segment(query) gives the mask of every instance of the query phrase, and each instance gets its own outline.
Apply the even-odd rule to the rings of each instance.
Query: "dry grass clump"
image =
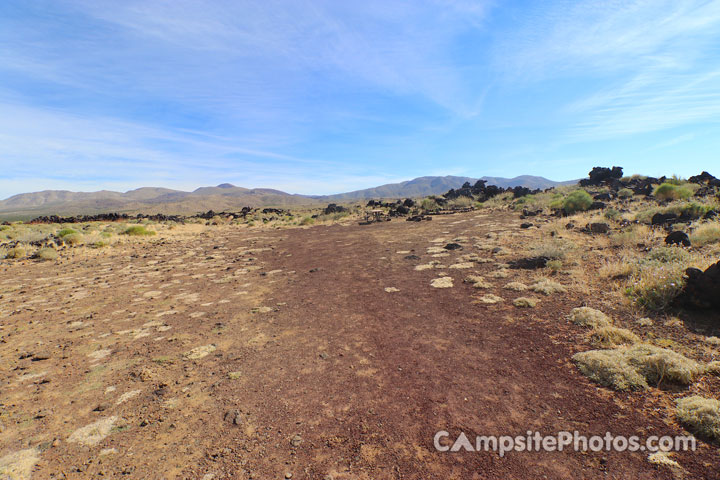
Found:
[[[686,250],[679,247],[663,247],[654,249],[645,257],[638,260],[633,267],[633,272],[627,284],[626,293],[637,306],[645,311],[660,312],[667,310],[673,303],[684,287],[684,271],[691,266],[703,269],[716,260],[708,256]]]
[[[646,327],[653,326],[655,322],[651,319],[646,317],[644,318],[637,319],[636,322],[639,326]]]
[[[715,336],[705,337],[705,342],[711,345],[720,346],[720,338]]]
[[[640,342],[641,340],[638,336],[628,329],[611,326],[604,326],[593,330],[590,335],[590,342],[595,346],[603,347],[607,348],[622,345],[632,345]]]
[[[712,439],[716,441],[720,441],[720,401],[695,395],[689,397],[681,398],[676,401],[676,414],[680,423],[685,426],[688,430],[705,438]]]
[[[659,385],[664,382],[682,385],[690,385],[698,375],[702,373],[703,369],[699,363],[671,350],[647,344],[637,344],[623,352],[624,358],[632,365],[647,379],[648,383]]]
[[[621,391],[630,390],[641,390],[648,387],[647,380],[633,368],[617,350],[590,350],[592,351],[582,352],[574,355],[573,359],[576,363],[580,371],[591,380],[601,385]]]
[[[579,307],[573,309],[570,314],[569,319],[575,324],[584,327],[590,327],[594,328],[610,326],[612,324],[612,320],[607,315],[600,311],[589,307]]]
[[[26,251],[23,247],[19,246],[17,246],[7,250],[5,256],[10,259],[19,259],[25,257],[26,253]]]
[[[497,296],[493,294],[488,294],[484,295],[478,299],[480,303],[489,304],[494,304],[505,301],[502,297]]]
[[[515,281],[509,283],[504,286],[505,289],[507,289],[515,291],[525,291],[529,288],[524,284],[520,282]]]
[[[520,297],[513,300],[513,306],[520,308],[534,308],[537,304],[539,300],[535,298],[529,297]]]
[[[552,280],[545,278],[537,280],[534,284],[530,286],[530,290],[531,290],[537,293],[541,293],[548,296],[557,293],[562,293],[566,292],[566,288],[561,284]]]
[[[58,254],[56,250],[52,248],[46,247],[38,250],[35,254],[35,258],[48,261],[55,260],[58,258]]]
[[[141,225],[134,225],[127,228],[122,234],[132,236],[145,236],[154,235],[157,233],[151,230],[147,230],[145,226]]]
[[[597,383],[618,390],[633,390],[645,388],[649,385],[660,385],[664,382],[680,385],[690,385],[704,369],[700,364],[677,353],[670,350],[646,344],[637,344],[630,347],[622,347],[611,350],[593,350],[576,354],[573,358],[581,372]]]
[[[488,276],[492,278],[507,278],[509,275],[507,269],[503,268],[487,274],[487,276]]]
[[[720,376],[720,361],[712,361],[706,365],[705,370],[706,373],[711,375]]]
[[[70,233],[63,236],[62,237],[63,242],[68,245],[71,246],[81,245],[84,241],[84,236],[80,233]]]
[[[700,226],[690,235],[690,239],[693,246],[702,246],[716,243],[720,243],[720,224],[716,222],[714,223],[707,223]]]
[[[552,260],[560,260],[565,258],[568,253],[575,249],[575,245],[569,241],[556,238],[553,239],[530,245],[529,252],[531,256],[542,257]]]
[[[490,288],[493,286],[488,282],[481,276],[475,275],[469,275],[464,279],[464,283],[471,283],[474,288]]]

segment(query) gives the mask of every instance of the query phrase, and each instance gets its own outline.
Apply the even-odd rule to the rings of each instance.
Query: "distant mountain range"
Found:
[[[453,188],[458,188],[466,182],[473,184],[478,180],[474,178],[451,176],[429,176],[398,183],[333,195],[312,196],[289,194],[278,190],[262,188],[249,189],[225,183],[217,186],[201,187],[191,192],[163,188],[145,187],[125,192],[104,191],[90,192],[74,192],[62,190],[50,190],[15,195],[0,202],[0,219],[21,219],[35,216],[54,214],[66,216],[107,212],[189,214],[210,210],[234,210],[243,207],[307,205],[333,202],[337,203],[360,201],[372,198],[411,198],[442,194]],[[577,181],[556,182],[537,176],[520,176],[511,179],[496,177],[481,177],[489,183],[504,187],[524,186],[534,189],[544,189]]]

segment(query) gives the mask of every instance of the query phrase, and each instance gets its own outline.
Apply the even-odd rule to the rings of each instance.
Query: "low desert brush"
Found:
[[[679,422],[687,428],[691,432],[711,440],[720,441],[720,401],[696,395],[683,398],[676,400],[676,414]]]

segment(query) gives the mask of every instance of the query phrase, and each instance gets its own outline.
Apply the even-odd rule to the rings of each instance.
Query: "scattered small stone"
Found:
[[[384,291],[390,293],[397,292],[401,291],[398,288],[394,287],[386,287],[384,290]]]
[[[293,447],[297,447],[301,445],[302,441],[302,438],[298,433],[291,438],[290,443]],[[288,477],[286,476],[286,478],[290,478]]]
[[[237,409],[233,409],[226,412],[223,417],[225,422],[235,425],[239,425],[242,423],[243,419],[241,411]]]

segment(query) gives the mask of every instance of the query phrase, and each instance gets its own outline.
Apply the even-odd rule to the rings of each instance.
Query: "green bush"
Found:
[[[315,223],[315,220],[311,217],[308,216],[304,217],[300,223],[300,225],[311,225]]]
[[[57,236],[62,238],[68,235],[75,234],[79,232],[71,228],[64,228],[59,231],[58,230]]]
[[[126,235],[135,236],[143,236],[156,235],[156,231],[148,230],[142,225],[134,225],[127,228],[122,234]]]
[[[657,199],[662,200],[671,200],[686,199],[692,196],[692,190],[685,186],[674,185],[674,184],[665,182],[656,188],[654,195]]]
[[[562,207],[566,214],[570,214],[588,210],[593,201],[592,197],[584,190],[580,189],[573,192],[565,198],[562,204]]]

